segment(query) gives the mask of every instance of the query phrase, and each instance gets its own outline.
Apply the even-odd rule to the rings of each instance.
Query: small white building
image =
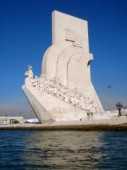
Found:
[[[0,125],[2,125],[13,124],[22,122],[24,118],[22,117],[0,117]]]

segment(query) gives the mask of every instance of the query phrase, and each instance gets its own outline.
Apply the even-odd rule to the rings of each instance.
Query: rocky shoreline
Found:
[[[115,118],[117,119],[95,120],[91,120],[76,122],[78,121],[66,122],[55,122],[48,124],[20,124],[4,125],[0,125],[0,130],[34,130],[51,131],[69,130],[80,131],[127,131],[127,119],[119,118]]]

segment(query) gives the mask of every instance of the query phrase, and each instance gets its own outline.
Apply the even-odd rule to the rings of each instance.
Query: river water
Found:
[[[27,131],[23,130],[19,131],[12,131],[4,130],[0,132],[0,170],[33,170],[31,169],[40,170],[59,170],[63,169],[68,170],[94,170],[98,169],[103,170],[122,170],[127,169],[127,132],[100,132],[66,131]]]

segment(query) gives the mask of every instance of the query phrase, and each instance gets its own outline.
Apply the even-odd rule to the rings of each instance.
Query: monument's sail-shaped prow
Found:
[[[52,45],[48,48],[43,57],[42,66],[42,73],[40,78],[36,77],[34,79],[31,66],[25,75],[26,75],[25,85],[22,87],[25,93],[32,106],[41,122],[54,121],[76,121],[86,119],[89,114],[95,116],[96,113],[103,112],[103,108],[95,91],[91,81],[90,70],[90,63],[93,59],[93,55],[89,52],[88,29],[87,21],[56,11],[54,11],[52,15]]]

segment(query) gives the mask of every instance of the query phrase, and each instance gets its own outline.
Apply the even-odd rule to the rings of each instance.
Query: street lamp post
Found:
[[[122,115],[121,111],[123,107],[122,103],[118,102],[116,105],[116,106],[118,110],[118,116],[122,116]]]

